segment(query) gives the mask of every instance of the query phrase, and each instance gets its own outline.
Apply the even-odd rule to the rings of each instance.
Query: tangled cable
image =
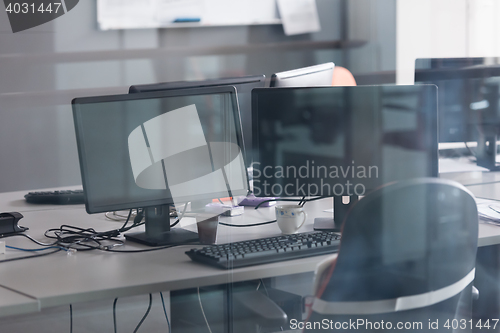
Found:
[[[128,225],[133,212],[132,208],[129,212],[127,219],[121,228],[102,232],[98,232],[92,228],[83,228],[67,225],[62,225],[58,228],[49,229],[44,234],[45,237],[55,240],[55,244],[68,249],[75,249],[79,251],[92,250],[97,249],[106,250],[111,249],[117,246],[121,246],[125,243],[121,234],[131,229],[144,224],[143,220],[143,210],[138,210],[133,222],[129,227]]]

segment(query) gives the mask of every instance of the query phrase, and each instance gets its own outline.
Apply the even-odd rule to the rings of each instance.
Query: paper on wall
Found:
[[[278,7],[284,29],[286,35],[293,35],[314,32],[320,31],[320,23],[316,4],[316,0],[277,0]]]
[[[229,25],[252,24],[267,24],[279,22],[276,0],[97,0],[97,12],[99,26],[101,30],[118,29],[148,28],[171,27],[176,25],[175,20],[188,20],[193,19],[197,24],[196,19],[200,20],[199,25]]]
[[[110,0],[99,0],[97,4],[98,8],[98,22],[102,30],[115,29],[138,28],[152,28],[159,27],[167,23],[172,23],[175,19],[184,18],[202,18],[204,14],[205,4],[205,0]]]
[[[140,1],[132,0],[99,0],[97,3],[98,22],[102,30],[130,28],[146,28],[153,27],[157,24],[153,18],[155,12],[154,8],[155,4],[153,0],[144,0]]]
[[[247,24],[256,24],[276,21],[278,16],[276,4],[275,0],[211,0],[206,3],[204,21],[210,25],[218,22],[225,24],[237,24],[243,22]]]
[[[205,0],[155,0],[155,9],[157,17],[156,17],[158,24],[172,23],[175,19],[186,18],[192,19],[197,18],[202,19],[204,15],[205,7]]]

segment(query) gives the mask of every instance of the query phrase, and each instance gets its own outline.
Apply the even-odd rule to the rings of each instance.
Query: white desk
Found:
[[[500,200],[500,172],[485,172],[473,171],[471,172],[445,173],[440,175],[440,178],[448,179],[456,181],[462,184],[476,196],[475,197],[496,200]],[[500,226],[494,225],[492,224],[480,223],[479,228],[479,236],[478,245],[481,246],[500,244]]]
[[[39,258],[3,263],[0,272],[0,285],[23,293],[39,301],[41,308],[80,302],[143,294],[160,291],[185,289],[201,286],[213,285],[314,271],[315,265],[326,256],[323,256],[250,267],[228,271],[192,262],[184,252],[195,245],[142,253],[109,253],[96,250],[88,252],[78,252],[70,257],[64,251]],[[122,223],[109,221],[102,214],[88,215],[85,211],[83,205],[65,206],[48,206],[30,205],[21,201],[25,192],[0,193],[0,205],[3,211],[19,211],[25,216],[18,224],[29,228],[28,234],[41,241],[50,241],[42,236],[48,228],[57,228],[63,224],[85,227],[91,227],[102,231],[120,227]],[[264,226],[245,228],[235,228],[219,226],[218,243],[279,235],[280,231],[276,223]],[[257,209],[249,208],[243,217],[225,218],[225,222],[236,224],[261,222],[274,219],[274,207]],[[307,205],[309,213],[308,222],[300,231],[312,231],[312,220],[318,216],[332,216],[322,210],[329,207],[329,201],[324,202],[312,202]],[[24,237],[5,238],[8,245],[24,247],[37,247]],[[138,249],[144,246],[127,242],[126,246],[119,249]],[[15,252],[16,256],[23,256],[27,254]],[[195,224],[187,227],[194,230]]]
[[[0,316],[6,316],[20,314],[30,313],[40,311],[39,302],[35,299],[21,294],[4,288],[0,288]]]
[[[480,187],[494,186],[497,182],[500,183],[500,172],[489,172],[471,171],[469,172],[460,172],[446,173],[440,174],[440,178],[448,179],[456,181],[466,186],[467,188],[476,190],[478,194],[474,194],[478,197],[481,193],[479,191]],[[492,199],[496,199],[498,198],[492,197],[487,197]]]
[[[193,246],[181,246],[175,248],[143,253],[109,253],[96,250],[88,252],[79,252],[71,256],[62,251],[45,257],[2,263],[0,271],[0,285],[19,292],[38,301],[41,309],[58,305],[136,295],[169,290],[176,290],[287,275],[314,271],[316,264],[327,256],[322,256],[243,268],[227,271],[193,262],[183,253]],[[42,236],[45,230],[66,224],[83,227],[91,227],[102,231],[120,227],[121,223],[107,220],[103,214],[88,215],[85,211],[83,205],[63,206],[48,206],[30,205],[23,202],[24,192],[0,193],[0,206],[3,211],[19,211],[25,216],[18,224],[31,228],[27,233],[39,240],[49,241]],[[264,226],[244,228],[235,228],[219,226],[219,243],[223,243],[279,235],[280,231],[276,223]],[[244,216],[232,218],[225,218],[227,223],[238,224],[243,223],[250,224],[274,219],[274,207],[256,210],[247,209]],[[300,231],[311,231],[313,218],[332,216],[322,210],[332,207],[331,199],[307,203],[306,207],[308,212],[308,220]],[[479,229],[479,246],[500,244],[500,227],[480,223]],[[6,238],[8,245],[27,247],[37,247],[28,240],[21,237]],[[138,249],[144,246],[127,242],[126,246],[119,249]],[[13,301],[9,314],[17,312]],[[195,224],[187,227],[194,230]]]

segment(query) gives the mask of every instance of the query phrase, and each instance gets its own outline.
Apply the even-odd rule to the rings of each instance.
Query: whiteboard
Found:
[[[276,0],[97,0],[97,18],[100,30],[150,28],[212,26],[268,24],[281,24],[277,7]],[[174,23],[174,21],[192,21],[199,20],[199,22],[190,22]]]

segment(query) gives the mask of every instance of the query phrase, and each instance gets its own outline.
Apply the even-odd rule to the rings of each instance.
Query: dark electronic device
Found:
[[[247,167],[251,162],[252,127],[251,104],[251,90],[255,88],[261,88],[265,87],[265,75],[248,76],[231,78],[225,78],[196,81],[179,81],[154,84],[134,85],[129,88],[129,93],[150,92],[155,92],[167,90],[185,89],[207,87],[214,87],[233,86],[236,88],[241,120],[244,143],[246,154]]]
[[[0,213],[0,236],[17,233],[23,232],[27,230],[28,230],[28,228],[19,226],[18,222],[22,217],[23,219],[23,215],[17,212],[10,212],[6,213]]]
[[[308,232],[251,240],[219,245],[214,245],[198,249],[192,249],[186,253],[192,260],[221,268],[236,268],[302,258],[337,252],[340,244],[340,234],[333,232]]]
[[[411,178],[438,176],[437,130],[437,88],[432,85],[411,86],[379,86],[254,89],[252,93],[255,156],[253,156],[253,183],[255,196],[296,197],[333,197],[334,218],[315,219],[315,229],[340,230],[343,219],[349,208],[359,197],[389,182]]]
[[[235,87],[213,87],[209,88],[186,89],[123,95],[80,98],[73,100],[73,111],[86,208],[88,214],[136,208],[144,208],[146,231],[124,235],[127,239],[153,246],[182,243],[198,240],[198,234],[179,228],[170,229],[170,205],[191,202],[203,207],[214,199],[248,194],[248,176],[245,166],[240,122]]]
[[[301,87],[324,86],[331,86],[335,64],[333,62],[328,63],[297,69],[273,74],[271,78],[270,87]]]
[[[477,142],[476,159],[478,165],[493,170],[499,170],[500,166],[496,163],[497,147],[500,131],[500,108],[499,104],[500,92],[500,58],[490,57],[486,58],[443,58],[417,59],[415,65],[415,82],[438,85],[439,133],[439,142]]]
[[[27,203],[40,204],[56,204],[60,205],[71,204],[84,204],[84,195],[83,190],[63,190],[59,191],[44,191],[30,192],[24,196]]]

